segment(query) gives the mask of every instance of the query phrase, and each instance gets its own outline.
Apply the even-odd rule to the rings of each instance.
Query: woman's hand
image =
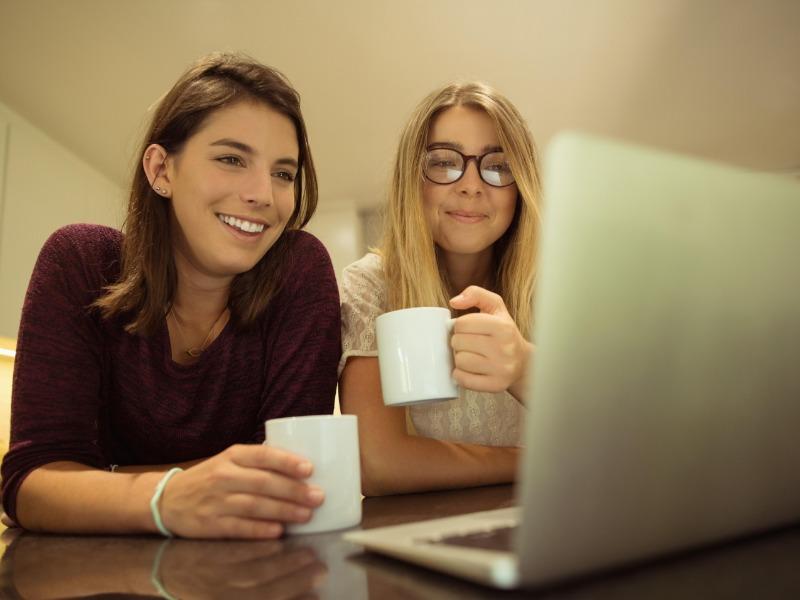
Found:
[[[327,577],[328,570],[312,546],[302,546],[282,540],[255,541],[232,541],[211,543],[192,540],[169,540],[161,562],[157,571],[164,589],[175,598],[233,598],[237,600],[273,598],[317,598],[316,590],[321,586]]]
[[[507,390],[521,401],[524,388],[524,379],[533,345],[524,338],[509,314],[502,299],[499,295],[478,286],[470,286],[450,300],[450,305],[457,310],[465,310],[476,306],[481,312],[463,315],[455,320],[451,344],[454,351],[454,379],[465,388],[485,392],[499,392]]]
[[[305,522],[310,519],[313,509],[323,502],[323,491],[302,481],[312,473],[312,465],[307,460],[281,450],[264,445],[234,445],[217,455],[173,476],[162,495],[160,506],[162,520],[167,529],[179,536],[197,538],[274,538],[280,536],[285,522]]]

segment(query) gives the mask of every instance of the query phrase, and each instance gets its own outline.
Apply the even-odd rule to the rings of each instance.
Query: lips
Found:
[[[447,215],[458,222],[468,224],[472,224],[480,222],[487,218],[485,214],[476,212],[459,210],[455,210],[453,211],[446,211]]]

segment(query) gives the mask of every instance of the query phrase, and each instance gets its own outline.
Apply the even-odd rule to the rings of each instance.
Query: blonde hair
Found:
[[[539,221],[540,183],[535,145],[524,120],[511,102],[491,87],[481,82],[449,84],[433,92],[419,104],[402,132],[397,154],[385,212],[383,238],[377,252],[381,255],[387,286],[387,310],[419,306],[448,306],[448,299],[455,290],[449,290],[447,275],[437,258],[436,247],[423,211],[422,193],[423,177],[422,166],[430,127],[434,118],[445,109],[455,106],[467,106],[483,110],[494,122],[500,143],[507,156],[518,190],[517,204],[514,217],[507,231],[494,245],[494,263],[497,271],[494,291],[502,297],[510,314],[524,336],[529,339],[532,322],[532,306],[535,277],[537,234]]]

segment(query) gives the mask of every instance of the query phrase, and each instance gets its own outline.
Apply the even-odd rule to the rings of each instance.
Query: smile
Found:
[[[227,225],[246,233],[260,233],[265,229],[265,224],[250,221],[223,214],[217,214],[218,218]]]
[[[486,215],[479,213],[464,211],[447,211],[446,214],[457,221],[463,223],[469,223],[467,224],[477,223],[485,219]]]

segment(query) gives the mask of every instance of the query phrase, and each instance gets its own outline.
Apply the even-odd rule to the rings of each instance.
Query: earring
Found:
[[[152,155],[149,154],[145,155],[145,159],[149,160],[151,156]]]

